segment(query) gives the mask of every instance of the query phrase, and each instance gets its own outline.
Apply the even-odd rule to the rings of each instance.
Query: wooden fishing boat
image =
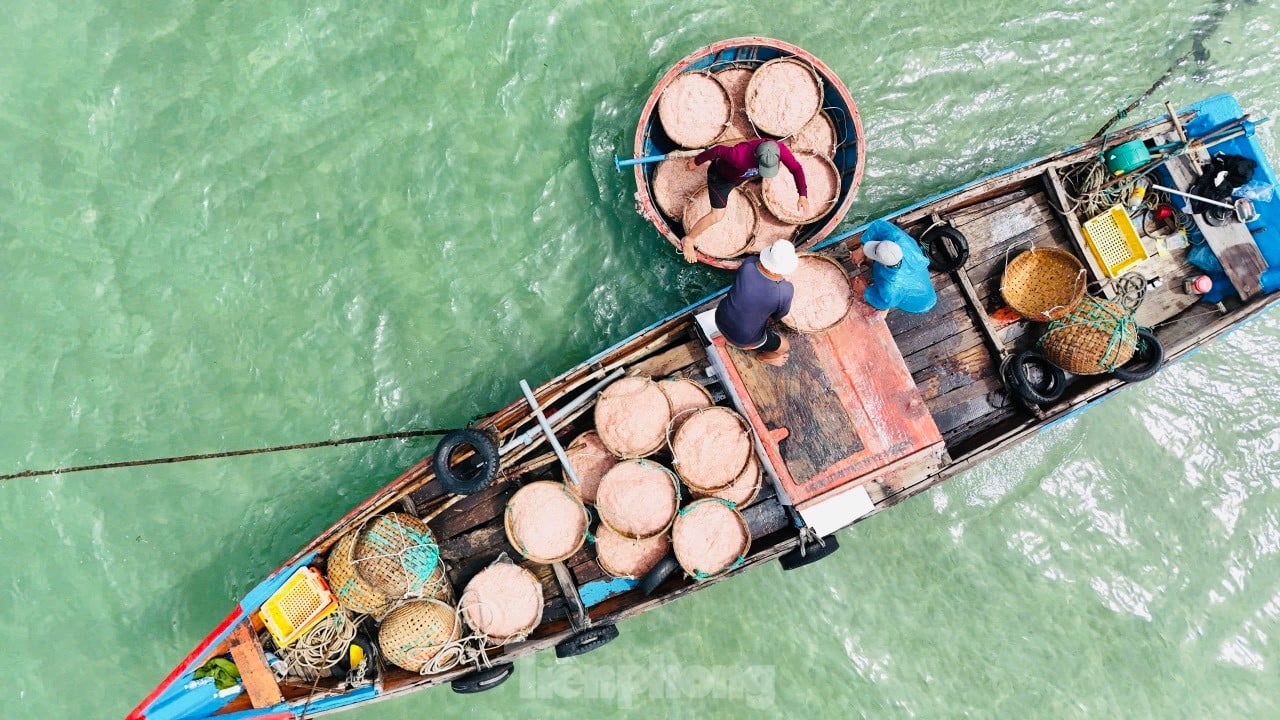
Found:
[[[496,435],[502,470],[490,484],[471,495],[448,494],[430,457],[418,464],[352,509],[243,597],[226,618],[131,712],[131,719],[310,717],[451,682],[459,692],[487,689],[511,675],[513,660],[553,646],[561,656],[586,653],[617,636],[617,623],[776,559],[789,569],[817,561],[838,549],[833,533],[912,497],[1119,391],[1128,383],[1111,373],[1069,376],[1051,401],[1042,404],[1011,402],[1002,375],[1003,358],[1034,346],[1043,324],[1005,318],[1000,283],[1009,253],[1028,244],[1075,255],[1088,269],[1091,290],[1125,299],[1124,285],[1097,274],[1074,213],[1055,210],[1072,206],[1071,170],[1100,156],[1097,140],[993,174],[895,213],[886,218],[914,235],[941,222],[961,231],[969,243],[969,257],[953,272],[932,275],[939,303],[926,315],[876,314],[860,303],[827,333],[793,335],[791,360],[783,369],[768,368],[723,343],[705,320],[720,292],[655,323],[537,388],[473,427]],[[455,588],[477,567],[503,553],[520,558],[504,533],[504,506],[518,488],[532,481],[560,478],[556,448],[589,427],[595,389],[624,374],[660,377],[677,374],[702,381],[719,404],[734,407],[749,420],[767,480],[754,500],[741,509],[752,538],[741,563],[714,577],[695,579],[678,572],[637,581],[607,578],[588,544],[560,563],[521,562],[541,582],[547,606],[541,620],[525,639],[489,649],[486,658],[434,675],[422,675],[379,661],[361,678],[277,681],[264,656],[259,608],[301,567],[324,568],[338,539],[388,510],[426,519]],[[1182,278],[1199,271],[1187,264],[1187,248],[1166,248],[1131,269],[1150,281],[1136,316],[1159,340],[1167,364],[1256,317],[1276,301],[1280,272],[1280,201],[1258,200],[1255,220],[1212,227],[1201,214],[1189,219],[1223,262],[1219,278],[1227,285],[1213,303],[1182,291]],[[1234,98],[1218,95],[1168,117],[1108,134],[1108,148],[1135,139],[1175,149],[1153,175],[1164,186],[1186,188],[1197,157],[1176,135],[1214,139],[1212,150],[1248,157],[1259,163],[1253,179],[1275,185],[1275,175]],[[194,680],[193,670],[221,655],[237,663],[242,681],[221,692]],[[818,251],[844,264],[856,290],[866,283],[849,259],[864,227],[828,240]]]
[[[663,92],[680,75],[692,72],[716,72],[733,68],[755,69],[776,58],[797,58],[810,65],[822,82],[822,109],[834,124],[836,140],[833,161],[840,176],[840,191],[832,208],[815,221],[802,227],[794,241],[798,248],[804,249],[813,246],[831,233],[842,221],[853,201],[863,173],[865,150],[861,120],[856,106],[846,87],[832,69],[816,57],[795,45],[765,37],[743,37],[720,41],[697,50],[679,61],[659,80],[642,109],[634,143],[635,157],[662,155],[680,148],[666,133],[658,116],[657,107]],[[666,217],[659,208],[652,181],[656,165],[647,163],[633,166],[637,188],[635,198],[637,211],[679,252],[684,229],[679,219]],[[699,253],[699,261],[721,268],[735,269],[742,260],[715,258]]]

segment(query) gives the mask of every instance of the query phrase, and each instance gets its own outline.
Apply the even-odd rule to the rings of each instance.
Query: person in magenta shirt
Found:
[[[802,167],[785,145],[774,140],[754,139],[731,145],[717,145],[706,149],[688,161],[688,168],[692,170],[708,161],[708,191],[710,198],[711,211],[686,231],[682,249],[686,261],[692,263],[697,261],[696,238],[709,228],[724,219],[729,195],[734,188],[758,176],[767,182],[778,174],[780,165],[785,165],[794,178],[798,194],[798,211],[802,216],[808,213],[807,186]]]

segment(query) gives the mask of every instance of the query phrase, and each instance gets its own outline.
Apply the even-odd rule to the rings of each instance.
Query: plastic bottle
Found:
[[[1137,186],[1132,192],[1127,201],[1127,206],[1132,209],[1140,205],[1143,201],[1145,197],[1146,188],[1142,186]]]

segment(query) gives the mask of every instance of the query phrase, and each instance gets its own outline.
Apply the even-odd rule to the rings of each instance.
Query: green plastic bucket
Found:
[[[1150,162],[1151,155],[1143,140],[1133,140],[1107,150],[1104,157],[1107,168],[1114,175],[1119,175],[1133,171]]]

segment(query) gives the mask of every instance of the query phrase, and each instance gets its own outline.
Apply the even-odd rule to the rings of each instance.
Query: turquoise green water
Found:
[[[612,153],[627,152],[644,96],[668,66],[696,47],[724,37],[762,33],[805,46],[838,72],[859,104],[868,137],[867,172],[851,223],[1085,138],[1162,73],[1219,5],[1209,2],[830,3],[670,2],[640,7],[614,3],[193,2],[8,3],[0,33],[0,258],[8,292],[0,318],[6,348],[0,368],[0,473],[456,424],[514,399],[522,376],[537,383],[726,282],[724,274],[685,266],[632,211],[632,179],[612,171]],[[350,712],[342,717],[818,717],[1264,717],[1280,715],[1280,316],[1271,314],[1146,383],[922,497],[841,534],[842,553],[800,574],[765,568],[623,625],[622,639],[581,660],[530,659],[502,689],[469,699],[436,690]],[[340,514],[432,449],[422,440],[15,481],[0,486],[0,716],[105,719],[124,715],[229,611],[236,598]],[[1280,116],[1278,3],[1235,3],[1206,44],[1209,62],[1181,71],[1155,97],[1184,103],[1227,89],[1258,115]]]

